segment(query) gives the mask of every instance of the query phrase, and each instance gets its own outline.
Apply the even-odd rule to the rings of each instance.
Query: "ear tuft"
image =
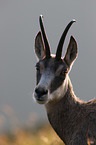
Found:
[[[45,51],[42,39],[41,32],[39,31],[35,38],[35,52],[37,56],[40,60],[44,58],[43,57],[45,56]]]
[[[78,51],[77,53],[78,49],[77,48],[77,43],[73,36],[72,37],[71,35],[70,40],[67,50],[66,54],[64,59],[65,61],[68,65],[69,66],[70,66],[72,62],[76,59]]]

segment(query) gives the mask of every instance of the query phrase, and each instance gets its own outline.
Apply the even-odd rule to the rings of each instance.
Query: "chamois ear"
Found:
[[[65,55],[64,60],[69,67],[71,67],[69,66],[73,63],[77,56],[77,51],[78,51],[77,47],[77,43],[73,36],[72,37],[71,35],[70,40],[67,50],[67,51]]]
[[[42,39],[41,32],[39,31],[35,38],[35,52],[37,56],[39,59],[39,60],[43,59],[44,55],[45,57],[45,52],[44,45]]]

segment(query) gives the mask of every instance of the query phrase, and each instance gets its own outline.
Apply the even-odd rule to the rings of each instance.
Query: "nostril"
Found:
[[[48,94],[48,90],[43,89],[39,88],[36,88],[35,91],[39,98],[40,97],[44,95],[47,95]]]

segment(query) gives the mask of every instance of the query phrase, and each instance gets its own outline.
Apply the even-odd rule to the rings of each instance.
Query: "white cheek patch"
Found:
[[[68,86],[68,76],[66,76],[66,78],[63,83],[58,89],[53,92],[54,93],[49,94],[48,98],[48,102],[52,101],[53,100],[60,100],[63,96],[64,98],[65,93],[67,92]]]

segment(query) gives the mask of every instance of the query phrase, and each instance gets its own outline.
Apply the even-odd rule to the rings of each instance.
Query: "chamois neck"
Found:
[[[64,96],[56,100],[56,99],[51,101],[46,104],[45,105],[46,110],[48,114],[55,110],[57,106],[61,105],[62,103],[63,105],[68,107],[68,106],[72,105],[72,106],[78,103],[79,104],[83,103],[79,98],[78,99],[74,93],[73,88],[71,81],[69,77],[67,77],[68,81],[68,85],[67,83],[68,86],[65,87],[67,87],[66,94],[64,91]],[[64,110],[64,107],[63,108]]]
[[[69,144],[70,140],[70,139],[72,136],[72,130],[76,129],[74,127],[74,117],[75,119],[75,125],[76,123],[75,127],[79,126],[78,125],[78,121],[77,123],[76,117],[78,113],[82,107],[81,103],[82,104],[83,102],[76,97],[74,93],[72,85],[70,80],[68,77],[68,86],[67,90],[65,94],[61,99],[62,100],[53,101],[52,103],[52,101],[48,103],[45,105],[47,113],[48,119],[51,125],[58,135],[64,142],[67,145]]]

